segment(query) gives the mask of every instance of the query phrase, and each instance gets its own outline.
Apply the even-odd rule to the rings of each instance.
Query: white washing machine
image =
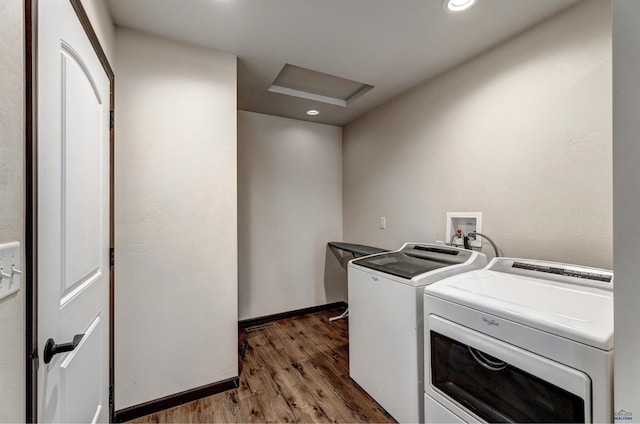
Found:
[[[572,422],[576,423],[613,422],[613,273],[609,271],[572,265],[522,259],[496,258],[485,268],[443,280],[425,289],[425,422],[430,423],[512,422]]]
[[[417,243],[406,243],[400,250],[352,260],[348,266],[349,338],[349,358],[350,376],[399,422],[423,422],[423,335],[423,295],[425,286],[446,277],[484,267],[487,262],[486,256],[480,253],[441,245]]]

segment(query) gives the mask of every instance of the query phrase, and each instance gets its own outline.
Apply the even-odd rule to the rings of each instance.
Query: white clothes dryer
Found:
[[[423,351],[423,295],[425,286],[446,277],[484,267],[487,262],[486,256],[478,252],[434,244],[406,243],[399,250],[352,260],[348,266],[349,338],[349,361],[350,377],[368,393],[399,422],[423,422],[423,378],[424,374]]]
[[[424,297],[425,319],[425,422],[430,423],[513,422],[572,422],[576,423],[613,422],[613,272],[605,270],[550,262],[496,257],[486,268],[455,276],[426,287]]]

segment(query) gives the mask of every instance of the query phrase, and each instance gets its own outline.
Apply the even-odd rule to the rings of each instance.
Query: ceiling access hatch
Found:
[[[321,102],[339,106],[346,107],[374,87],[373,86],[355,81],[288,64],[285,64],[268,91],[277,93]]]

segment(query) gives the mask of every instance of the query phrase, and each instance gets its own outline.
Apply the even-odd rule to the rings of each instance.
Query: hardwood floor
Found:
[[[131,421],[137,423],[176,422],[211,422],[234,423],[257,422],[317,422],[356,423],[363,422],[394,423],[394,419],[348,377],[348,320],[341,320],[330,323],[328,319],[341,313],[340,308],[277,321],[262,329],[250,331],[239,330],[239,369],[240,387],[235,389]]]

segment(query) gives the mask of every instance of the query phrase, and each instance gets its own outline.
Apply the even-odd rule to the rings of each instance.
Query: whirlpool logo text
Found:
[[[490,326],[499,326],[500,324],[495,319],[491,319],[484,317],[482,317],[482,321],[486,324]]]

